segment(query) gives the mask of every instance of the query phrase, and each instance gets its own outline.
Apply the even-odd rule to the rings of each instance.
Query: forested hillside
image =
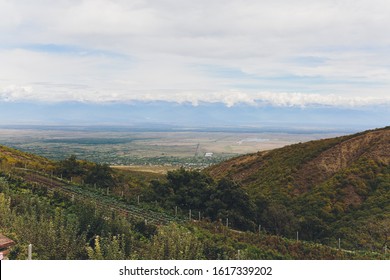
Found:
[[[348,136],[299,144],[271,151],[239,157],[202,171],[179,169],[162,176],[114,170],[108,166],[78,159],[74,156],[56,162],[37,156],[0,146],[0,232],[17,242],[11,251],[10,259],[26,259],[28,243],[34,245],[34,258],[39,259],[293,259],[382,259],[390,257],[385,251],[390,235],[390,207],[389,128]]]
[[[214,178],[229,178],[239,184],[247,191],[257,208],[258,220],[269,232],[285,236],[291,236],[298,231],[302,239],[315,241],[330,245],[336,244],[340,237],[344,245],[351,249],[372,249],[379,250],[389,244],[390,232],[390,127],[353,135],[292,145],[280,149],[237,157],[210,168],[206,171]]]

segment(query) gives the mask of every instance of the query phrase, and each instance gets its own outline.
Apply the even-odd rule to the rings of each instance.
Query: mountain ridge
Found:
[[[390,161],[390,127],[382,128],[339,137],[319,140],[315,140],[304,143],[294,144],[277,149],[239,156],[228,160],[207,169],[211,176],[218,178],[225,176],[231,177],[245,186],[256,171],[256,170],[264,168],[264,164],[267,164],[267,160],[281,153],[291,154],[291,150],[305,153],[305,157],[297,164],[300,166],[292,166],[297,170],[291,170],[290,175],[299,176],[294,183],[300,183],[307,184],[306,180],[308,175],[313,184],[319,183],[320,179],[325,180],[336,173],[364,156],[369,159],[373,159],[388,165]],[[309,150],[316,146],[314,151]],[[282,159],[288,159],[287,155]],[[300,170],[305,174],[299,174]],[[312,175],[307,174],[314,171]]]
[[[390,230],[390,127],[380,128],[351,135],[296,144],[273,150],[240,156],[210,167],[204,171],[216,179],[227,177],[241,185],[248,193],[257,206],[258,212],[258,222],[273,233],[287,236],[298,230],[303,239],[317,240],[326,244],[334,244],[341,237],[347,240],[350,248],[358,248],[371,247],[382,248],[389,242]]]

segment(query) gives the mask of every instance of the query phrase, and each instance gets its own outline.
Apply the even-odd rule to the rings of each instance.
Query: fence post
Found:
[[[28,247],[28,260],[32,260],[32,244],[29,244]]]

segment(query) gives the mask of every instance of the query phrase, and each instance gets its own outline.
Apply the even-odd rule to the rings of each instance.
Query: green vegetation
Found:
[[[33,244],[34,258],[41,259],[390,259],[390,254],[384,254],[384,248],[389,244],[390,232],[390,203],[389,128],[350,136],[289,146],[281,149],[236,158],[203,171],[180,169],[170,172],[166,175],[111,169],[108,165],[79,160],[75,155],[57,162],[0,146],[0,232],[17,242],[10,254],[11,259],[25,259],[28,244]],[[342,249],[337,249],[340,239]],[[299,242],[295,239],[299,232]]]
[[[71,155],[70,157],[64,160],[60,161],[56,164],[55,173],[62,178],[65,178],[69,180],[74,178],[82,181],[87,184],[96,186],[102,188],[109,188],[114,186],[115,182],[113,176],[113,172],[110,167],[106,164],[95,164],[84,161],[78,161],[75,155]]]
[[[252,217],[255,216],[255,208],[248,195],[240,186],[229,180],[224,178],[216,182],[209,176],[203,173],[196,171],[187,171],[182,168],[176,171],[168,172],[167,179],[165,182],[157,181],[152,181],[152,199],[156,200],[167,209],[179,208],[189,210],[196,214],[200,212],[203,217],[212,221],[224,220],[228,219],[229,225],[242,230],[255,230],[255,225],[252,221]]]
[[[206,171],[215,178],[230,178],[240,183],[244,189],[248,191],[252,200],[257,207],[256,211],[258,215],[256,222],[269,232],[278,235],[293,237],[298,230],[301,239],[318,242],[332,246],[336,246],[340,237],[344,248],[352,250],[356,249],[382,251],[389,244],[390,238],[389,232],[390,214],[390,145],[390,129],[386,128],[349,136],[293,145],[271,151],[267,153],[260,153],[236,158],[213,167]]]
[[[18,150],[1,145],[0,146],[0,168],[4,170],[5,169],[11,167],[28,167],[37,170],[46,170],[48,171],[54,169],[54,162],[43,157],[28,153],[22,152]]]
[[[100,236],[104,240],[119,238],[126,247],[122,247],[124,256],[130,256],[134,239],[138,240],[137,246],[142,246],[142,239],[146,237],[153,228],[144,228],[136,227],[137,223],[131,224],[122,218],[103,211],[90,204],[81,202],[73,203],[69,199],[57,192],[47,194],[39,187],[16,180],[1,178],[0,211],[1,223],[0,227],[3,233],[15,240],[18,245],[11,251],[11,258],[20,259],[26,259],[26,245],[30,243],[34,245],[35,257],[39,259],[88,259],[88,248],[95,247],[94,241]],[[110,256],[111,252],[109,249],[106,253]]]
[[[294,241],[283,238],[262,233],[239,232],[230,230],[219,223],[199,222],[186,223],[182,224],[172,223],[164,226],[146,225],[142,221],[124,218],[109,212],[98,209],[92,204],[80,201],[76,203],[58,193],[49,193],[44,191],[42,187],[34,186],[1,174],[0,179],[0,226],[2,233],[16,241],[17,245],[13,247],[10,255],[10,259],[25,259],[28,244],[33,244],[33,259],[295,259],[376,259],[385,257],[379,254],[343,251],[312,243]]]

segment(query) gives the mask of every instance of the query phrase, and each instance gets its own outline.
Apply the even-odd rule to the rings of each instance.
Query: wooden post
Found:
[[[189,211],[189,219],[191,222],[192,217],[191,208]]]
[[[229,222],[227,217],[226,219],[226,227],[230,226],[229,225]]]
[[[177,205],[176,207],[175,205],[175,217],[177,217],[178,209]]]
[[[29,244],[28,247],[28,260],[32,260],[32,244]]]
[[[261,233],[261,225],[259,225],[258,228],[259,233]]]
[[[298,243],[299,240],[299,232],[297,230],[296,235],[296,239]]]
[[[201,212],[199,210],[198,215],[199,213],[199,222],[201,219]]]
[[[341,240],[339,237],[338,242],[338,248],[340,251],[341,247]]]
[[[140,202],[140,196],[138,194],[137,199],[137,203],[139,206]]]

